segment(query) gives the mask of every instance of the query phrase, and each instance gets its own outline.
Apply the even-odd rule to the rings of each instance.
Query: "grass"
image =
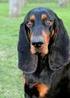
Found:
[[[17,50],[18,34],[19,26],[21,22],[22,22],[24,17],[29,10],[36,7],[41,6],[48,7],[50,8],[56,12],[60,18],[62,18],[66,27],[68,32],[70,32],[70,21],[69,23],[70,17],[70,9],[69,5],[67,8],[60,8],[52,2],[51,4],[49,3],[36,3],[38,4],[34,3],[26,4],[26,5],[23,9],[22,7],[22,11],[21,16],[20,16],[17,18],[12,18],[8,16],[8,3],[0,3],[0,98],[24,98],[23,83],[22,78],[21,80],[22,74],[22,72],[18,69],[17,64],[18,61],[17,58],[18,60],[17,55]]]

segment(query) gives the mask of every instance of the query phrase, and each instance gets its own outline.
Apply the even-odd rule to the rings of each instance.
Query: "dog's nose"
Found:
[[[42,45],[43,43],[44,45],[44,40],[42,36],[33,36],[31,40],[33,46],[37,48],[41,47]]]
[[[40,46],[44,43],[42,42],[32,42],[32,45],[37,48],[42,47]]]

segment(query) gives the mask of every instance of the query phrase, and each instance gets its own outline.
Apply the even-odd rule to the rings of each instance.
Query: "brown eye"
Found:
[[[33,22],[36,21],[31,19],[31,21],[30,19],[31,23],[35,23]]]
[[[48,20],[45,18],[41,20],[43,21],[42,22],[44,23]]]
[[[27,24],[27,27],[30,28],[33,26],[35,19],[35,15],[31,15],[33,16],[30,16],[30,18]]]
[[[43,21],[47,20],[47,15],[46,14],[42,14],[41,19]]]
[[[35,15],[31,15],[33,16],[30,16],[30,20],[33,24],[35,20]]]

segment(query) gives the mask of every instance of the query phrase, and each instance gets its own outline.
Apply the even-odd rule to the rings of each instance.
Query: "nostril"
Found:
[[[37,48],[42,47],[40,46],[44,43],[42,42],[32,42],[32,45]]]

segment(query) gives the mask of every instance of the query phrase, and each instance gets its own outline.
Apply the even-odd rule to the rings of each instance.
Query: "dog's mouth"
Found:
[[[32,54],[41,54],[41,56],[43,56],[47,54],[48,54],[48,42],[47,44],[43,44],[39,47],[35,47],[32,45],[31,44],[31,49],[30,50]]]

